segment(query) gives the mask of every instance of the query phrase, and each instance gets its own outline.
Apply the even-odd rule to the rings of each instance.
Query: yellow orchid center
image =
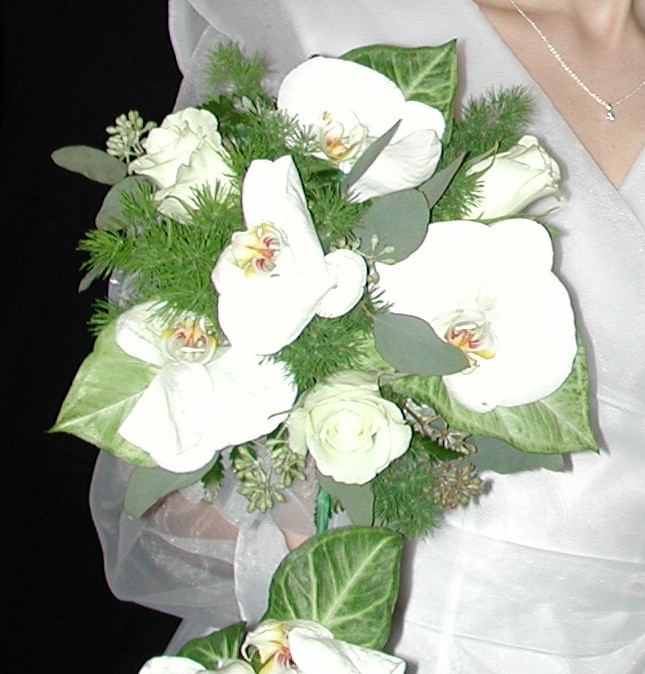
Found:
[[[497,345],[497,340],[491,328],[490,322],[486,320],[484,315],[478,312],[459,312],[457,316],[449,325],[444,334],[444,340],[460,349],[468,357],[469,364],[473,367],[477,366],[477,357],[486,360],[491,359],[496,355]]]
[[[243,232],[235,233],[232,239],[232,252],[236,265],[245,272],[248,277],[257,274],[270,274],[276,267],[276,263],[282,247],[281,237],[277,229],[269,223],[264,223],[256,227]]]
[[[319,124],[321,150],[332,161],[339,163],[356,159],[363,147],[363,143],[367,132],[354,113],[350,111],[325,112],[321,117]]]
[[[175,326],[162,332],[162,337],[166,353],[171,359],[181,363],[196,364],[204,364],[210,361],[218,345],[217,340],[212,331],[207,328],[205,318],[188,317]]]
[[[280,645],[278,649],[267,662],[263,665],[259,671],[259,674],[281,674],[286,671],[292,671],[297,672],[291,656],[291,654],[286,644],[286,643]]]

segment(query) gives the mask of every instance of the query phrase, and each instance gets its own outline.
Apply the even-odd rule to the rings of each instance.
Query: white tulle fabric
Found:
[[[206,52],[221,39],[234,39],[249,50],[263,49],[274,67],[269,83],[275,90],[282,74],[312,54],[336,55],[362,44],[431,45],[459,38],[462,100],[500,85],[525,85],[535,99],[536,112],[532,129],[563,168],[565,197],[549,220],[563,233],[556,242],[560,276],[573,294],[589,348],[595,404],[604,451],[572,457],[570,470],[560,474],[542,471],[493,478],[491,491],[479,505],[451,512],[441,531],[406,548],[401,609],[391,640],[396,653],[410,662],[409,674],[507,674],[641,674],[645,669],[645,432],[645,373],[640,352],[640,336],[645,334],[645,190],[645,152],[639,158],[619,190],[613,188],[534,81],[518,63],[471,0],[324,0],[172,0],[169,5],[171,36],[184,76],[177,107],[198,102],[205,92],[200,74]],[[253,622],[262,610],[268,578],[286,549],[279,529],[309,533],[311,500],[297,498],[271,516],[248,516],[230,484],[226,486],[216,508],[191,502],[192,494],[174,495],[141,521],[130,521],[120,512],[127,467],[104,455],[97,465],[92,492],[92,508],[105,550],[108,577],[115,594],[187,618],[169,650],[187,639],[243,616]]]

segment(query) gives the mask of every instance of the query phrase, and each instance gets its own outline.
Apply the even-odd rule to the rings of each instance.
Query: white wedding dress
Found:
[[[561,474],[544,470],[492,478],[492,490],[476,505],[450,512],[439,532],[406,548],[400,612],[393,627],[392,648],[409,663],[409,674],[509,674],[642,674],[645,670],[645,372],[639,345],[645,333],[645,151],[616,191],[536,84],[497,35],[473,0],[240,0],[170,0],[170,28],[178,60],[185,76],[177,105],[195,104],[205,92],[199,75],[205,54],[218,41],[230,37],[249,50],[264,50],[273,66],[273,87],[285,72],[312,54],[337,55],[361,44],[384,43],[402,46],[436,45],[457,37],[460,48],[461,100],[499,86],[524,85],[535,98],[534,132],[562,166],[565,197],[548,219],[562,232],[557,241],[560,276],[573,294],[590,357],[594,405],[603,451],[572,456],[572,468]],[[173,644],[243,617],[252,622],[262,613],[267,579],[286,550],[277,527],[310,533],[307,494],[271,517],[248,516],[229,483],[217,504],[222,519],[214,524],[212,507],[192,504],[190,491],[170,501],[142,521],[130,521],[120,513],[127,467],[110,457],[100,457],[92,490],[92,506],[106,555],[106,569],[113,591],[119,596],[187,618]],[[527,325],[527,345],[533,344]]]

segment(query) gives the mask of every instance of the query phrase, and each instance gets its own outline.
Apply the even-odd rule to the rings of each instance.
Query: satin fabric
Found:
[[[556,242],[559,275],[572,293],[590,358],[594,408],[603,451],[575,455],[567,472],[536,471],[506,476],[488,476],[492,486],[480,503],[451,512],[439,532],[407,546],[403,573],[404,587],[390,645],[411,664],[407,671],[421,674],[458,673],[589,674],[593,673],[640,674],[645,670],[645,505],[642,475],[645,467],[645,369],[639,356],[640,336],[645,333],[642,299],[645,294],[645,151],[641,153],[619,190],[614,188],[546,97],[471,0],[352,0],[243,0],[172,0],[169,5],[171,37],[184,78],[176,106],[197,103],[205,93],[201,72],[207,52],[222,39],[234,39],[246,49],[264,51],[273,67],[268,85],[275,89],[284,73],[312,54],[336,55],[362,44],[384,43],[402,46],[434,45],[457,38],[460,57],[460,100],[481,94],[493,87],[522,85],[534,96],[535,112],[530,131],[538,136],[563,169],[564,199],[535,205],[538,212],[557,204],[547,219],[562,233]],[[207,625],[223,626],[242,613],[251,621],[260,607],[251,607],[248,592],[259,597],[282,551],[278,526],[307,532],[307,498],[299,502],[298,518],[245,518],[240,511],[229,519],[244,535],[226,540],[209,525],[209,536],[201,536],[188,506],[182,522],[159,528],[160,512],[139,523],[128,522],[119,512],[125,469],[107,456],[98,462],[93,489],[93,511],[106,551],[108,577],[116,594],[189,618],[170,648],[188,637],[207,631]],[[223,550],[213,563],[213,548]]]

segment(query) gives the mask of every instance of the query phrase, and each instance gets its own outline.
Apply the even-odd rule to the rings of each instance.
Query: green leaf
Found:
[[[400,119],[387,131],[373,142],[362,154],[349,172],[343,176],[341,186],[346,194],[352,186],[362,177],[389,143],[397,131],[400,124]]]
[[[571,374],[559,389],[540,401],[516,407],[499,407],[488,413],[476,413],[462,406],[448,394],[441,379],[437,377],[408,377],[393,381],[391,385],[396,391],[431,406],[454,428],[474,434],[501,439],[513,447],[528,452],[555,454],[597,449],[598,445],[590,425],[588,393],[588,374],[583,344],[579,343],[578,353]]]
[[[500,474],[507,474],[543,468],[552,471],[561,472],[565,469],[564,457],[560,454],[540,454],[519,451],[507,443],[499,439],[479,436],[470,436],[467,442],[475,443],[478,452],[468,457],[468,461],[474,465],[478,471],[490,470]]]
[[[396,83],[402,91],[406,100],[418,101],[434,107],[441,111],[446,121],[446,129],[443,140],[448,143],[451,134],[453,101],[458,84],[456,40],[434,47],[404,48],[379,45],[360,47],[344,54],[342,58],[367,66],[381,73]]]
[[[128,355],[118,347],[115,341],[115,326],[113,322],[103,330],[97,339],[93,351],[82,363],[66,397],[52,431],[72,434],[132,464],[143,466],[155,466],[154,462],[147,453],[125,441],[118,433],[118,429],[127,416],[142,393],[158,371],[156,367]]]
[[[369,483],[361,485],[337,482],[332,478],[321,474],[317,472],[316,478],[322,489],[340,501],[345,511],[354,525],[361,526],[371,526],[373,522],[373,507],[374,499],[371,488]]]
[[[147,178],[140,176],[129,176],[115,184],[108,192],[104,199],[101,207],[95,218],[95,224],[98,229],[115,230],[120,229],[118,222],[123,219],[123,196],[134,191],[140,184],[149,182]]]
[[[406,258],[418,248],[426,237],[430,214],[425,196],[415,188],[387,194],[375,200],[361,215],[354,232],[361,241],[360,250],[368,256],[377,257],[382,256],[393,262],[398,262]],[[373,237],[377,238],[377,246],[373,248]],[[394,250],[382,251],[387,246]]]
[[[91,147],[78,145],[80,146],[67,146],[54,151],[51,155],[52,160],[59,166],[70,171],[81,174],[93,181],[109,185],[114,185],[123,179],[127,174],[126,164],[103,151]]]
[[[429,209],[432,209],[444,193],[463,162],[466,155],[462,153],[447,166],[436,173],[417,188],[426,198]]]
[[[468,367],[468,360],[461,350],[441,340],[429,324],[417,317],[401,314],[387,313],[374,316],[374,335],[376,348],[382,357],[400,373],[423,376],[453,374]]]
[[[319,489],[317,494],[316,501],[314,518],[317,534],[327,530],[332,513],[332,499],[330,494],[323,489]]]
[[[217,670],[221,661],[240,658],[240,650],[245,637],[246,627],[245,622],[238,622],[204,637],[191,640],[184,644],[176,654],[180,657],[189,658],[201,664],[206,670],[213,671]]]
[[[174,473],[158,467],[138,467],[134,469],[129,478],[126,489],[124,504],[124,510],[128,516],[136,519],[142,516],[160,499],[177,490],[194,484],[202,478],[212,467],[219,457],[219,453],[208,464],[197,470],[187,473]]]
[[[106,271],[108,267],[107,263],[103,263],[95,266],[92,266],[89,270],[83,277],[79,283],[78,292],[82,292],[88,289],[92,282],[103,275]]]
[[[399,570],[403,539],[400,535],[388,530],[374,527],[347,527],[318,534],[291,552],[281,563],[275,573],[270,588],[268,608],[263,619],[291,620],[306,619],[317,621],[331,630],[335,638],[368,648],[381,649],[388,638],[392,615],[399,588]]]

